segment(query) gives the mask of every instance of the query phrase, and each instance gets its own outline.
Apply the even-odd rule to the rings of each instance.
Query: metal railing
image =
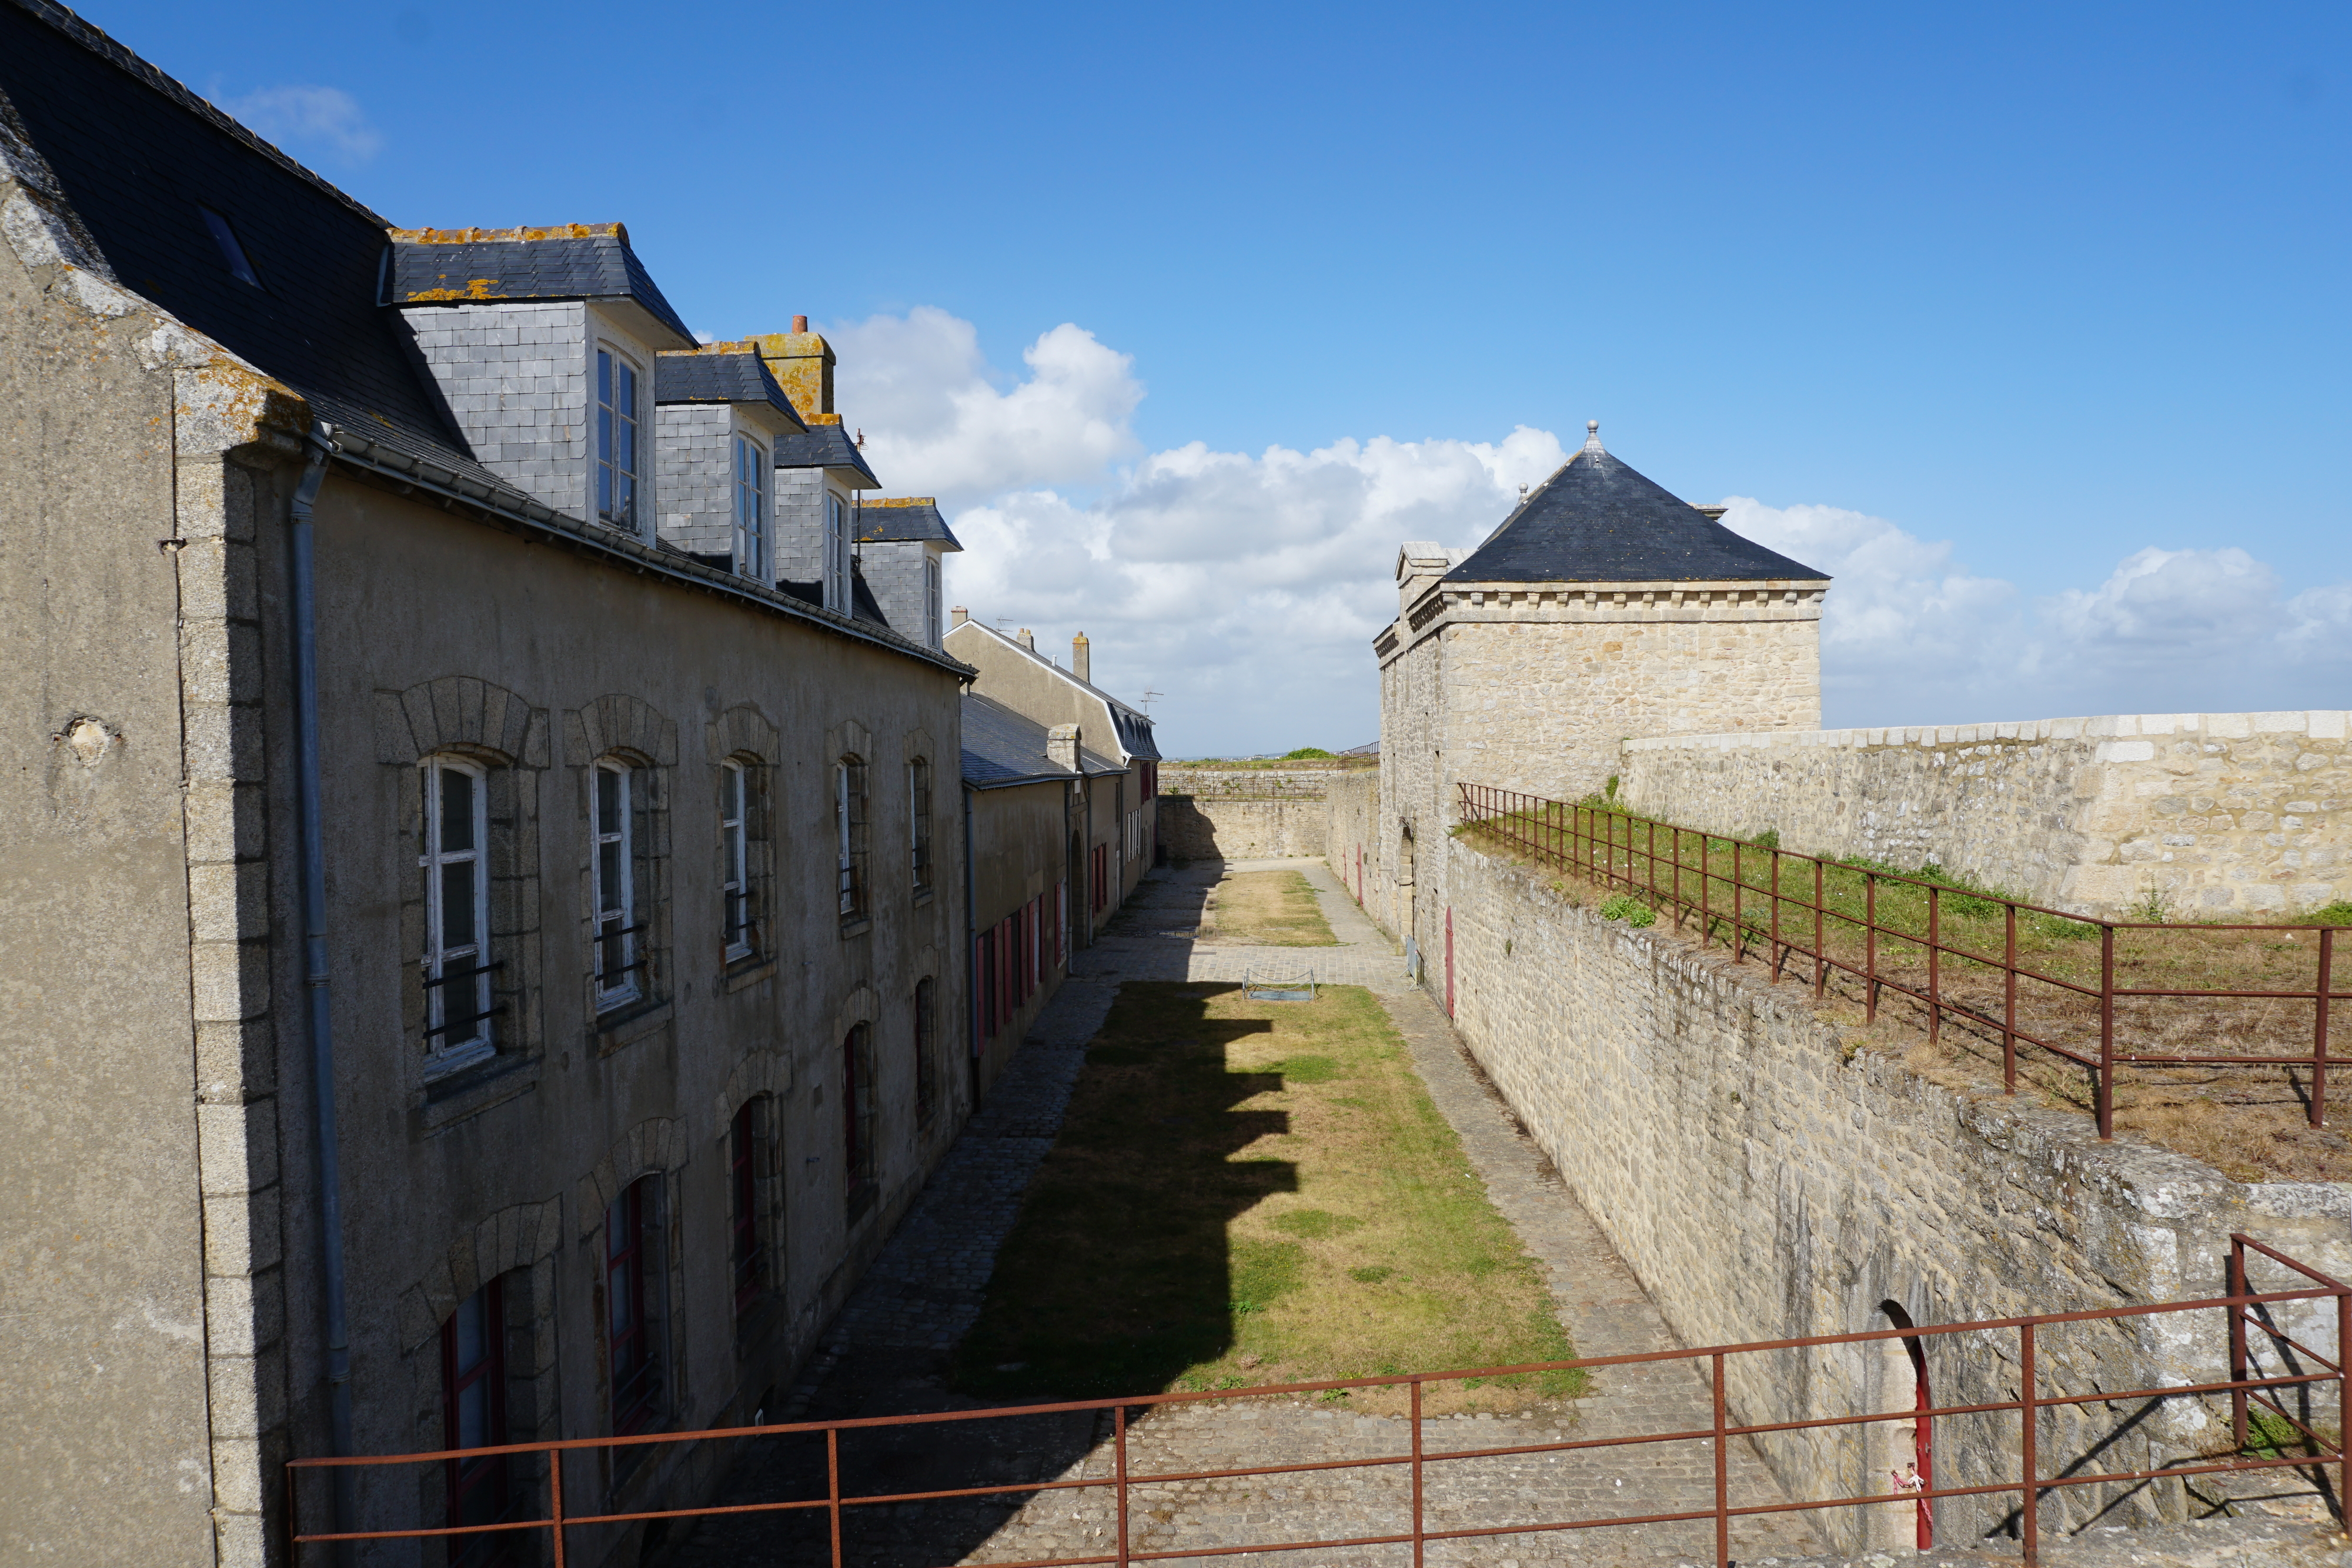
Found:
[[[913,1503],[1109,1490],[1103,1550],[998,1563],[995,1568],[1055,1568],[1403,1545],[1418,1568],[1431,1542],[1711,1521],[1717,1563],[1730,1563],[1732,1521],[1763,1516],[1888,1506],[1913,1511],[1943,1499],[2013,1495],[2025,1563],[2038,1563],[2042,1501],[2067,1489],[2287,1468],[2316,1472],[2315,1483],[2341,1503],[2352,1483],[2352,1459],[2341,1439],[2352,1410],[2344,1368],[2352,1362],[2352,1288],[2243,1235],[2231,1236],[2224,1297],[1519,1365],[948,1412],[518,1444],[466,1450],[288,1461],[289,1533],[296,1550],[337,1542],[467,1537],[469,1549],[496,1532],[541,1532],[555,1568],[564,1568],[572,1532],[594,1527],[753,1514],[822,1515],[832,1568],[845,1568],[844,1523],[858,1511]],[[1472,1379],[1678,1362],[1704,1367],[1713,1416],[1707,1427],[1612,1437],[1462,1448],[1431,1448],[1423,1417],[1423,1390]],[[1803,1350],[2013,1332],[2016,1397],[1781,1421],[1735,1420],[1726,1384],[1733,1359]],[[1979,1484],[1760,1502],[1734,1502],[1729,1479],[1735,1444],[1761,1437],[2013,1413],[2018,1420],[2013,1478]],[[1131,1464],[1129,1412],[1167,1406],[1399,1387],[1408,1391],[1408,1448],[1390,1456],[1161,1472]],[[1431,1469],[1463,1461],[1671,1444],[1706,1444],[1713,1458],[1710,1507],[1447,1527],[1431,1521]],[[1396,1505],[1403,1528],[1329,1538],[1155,1546],[1135,1541],[1135,1490],[1210,1481],[1369,1469],[1404,1473]],[[1108,1476],[854,1494],[844,1489],[843,1437],[866,1430],[932,1427],[951,1445],[962,1422],[1046,1418],[1072,1412],[1109,1412]],[[692,1508],[574,1512],[566,1500],[564,1457],[605,1449],[795,1436],[823,1439],[825,1495]],[[496,1456],[544,1455],[542,1514],[493,1523],[304,1532],[295,1510],[304,1475],[340,1467],[380,1470]],[[2205,1312],[2227,1317],[2228,1377],[2077,1394],[2044,1389],[2036,1354],[2047,1329],[2063,1324],[2113,1322]],[[2230,1452],[2151,1469],[2095,1472],[2083,1468],[2104,1439],[2053,1474],[2042,1459],[2042,1432],[2063,1410],[2227,1396],[2232,1409]],[[2332,1358],[2299,1343],[2280,1325],[2278,1305],[2333,1300],[2336,1343]],[[2284,1267],[2309,1284],[2261,1293],[2247,1289],[2250,1254]],[[2287,1409],[2286,1391],[2303,1389],[2302,1408],[2316,1422],[2327,1383],[2335,1384],[2335,1438]],[[1168,1493],[1152,1493],[1152,1529],[1169,1531]],[[1981,1339],[1955,1348],[1991,1365],[1999,1352]],[[2279,1374],[2264,1375],[2249,1330],[2263,1337]],[[2291,1427],[2257,1431],[2249,1422],[2254,1407]]]
[[[2016,1091],[2018,1046],[2034,1047],[2090,1074],[2100,1137],[2113,1137],[2116,1067],[2276,1066],[2308,1070],[2305,1112],[2313,1128],[2325,1126],[2331,1005],[2352,1000],[2333,972],[2336,926],[2105,920],[2004,898],[1996,894],[1849,861],[1828,860],[1635,816],[1608,805],[1569,803],[1467,783],[1460,785],[1463,824],[1542,863],[1654,902],[1680,923],[1695,916],[1703,944],[1722,936],[1736,963],[1759,950],[1777,983],[1790,957],[1811,959],[1816,997],[1836,973],[1862,981],[1866,1021],[1875,1022],[1883,990],[1907,996],[1924,1006],[1931,1044],[1948,1021],[2000,1034],[2005,1092]],[[2148,1001],[2307,1003],[2311,1048],[2305,1054],[2184,1052],[2119,1049],[2117,1005]],[[2153,941],[2156,935],[2210,942],[2238,932],[2306,947],[2314,962],[2310,987],[2119,986],[2117,939]],[[2030,935],[2099,942],[2096,977],[2071,977],[2027,963],[2020,955],[2021,923]],[[1957,908],[2000,924],[2000,951],[1982,951],[1955,938],[1947,913]],[[1916,923],[1889,922],[1881,906],[1886,891],[1925,907]],[[1842,907],[1824,893],[1830,878],[1862,881],[1859,907]],[[2001,984],[1998,1000],[1964,982],[1997,977]],[[2198,1028],[2198,1019],[2158,1019],[2157,1028]],[[2054,1037],[2072,1023],[2079,1035],[2074,1044]],[[2042,989],[2021,1000],[2020,983]]]

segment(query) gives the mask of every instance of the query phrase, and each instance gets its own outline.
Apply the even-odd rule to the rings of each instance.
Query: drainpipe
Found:
[[[340,1157],[331,1030],[320,778],[321,749],[317,686],[317,627],[312,511],[332,451],[332,426],[320,422],[311,427],[306,469],[292,498],[289,550],[295,701],[297,800],[306,978],[306,1023],[311,1064],[321,1277],[326,1333],[325,1356],[330,1404],[331,1452],[340,1458],[353,1452],[352,1409],[340,1190]],[[332,1468],[335,1529],[356,1528],[356,1471],[348,1466]],[[336,1560],[346,1566],[355,1561],[354,1542],[337,1542]]]
[[[976,948],[976,901],[973,852],[972,803],[974,789],[968,780],[962,786],[963,876],[966,921],[962,938],[967,976],[967,1015],[969,1022],[969,1062],[971,1105],[976,1113],[981,1099],[981,1053],[982,1038],[978,1009],[980,994]]]

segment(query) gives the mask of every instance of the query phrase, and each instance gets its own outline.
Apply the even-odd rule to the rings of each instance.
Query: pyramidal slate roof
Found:
[[[859,542],[934,542],[943,544],[949,551],[961,552],[962,549],[938,507],[935,497],[863,498],[856,517],[856,534]]]
[[[694,336],[664,297],[629,244],[624,225],[611,223],[488,230],[393,229],[385,303],[396,305],[509,299],[629,299],[689,343]]]
[[[807,433],[782,438],[775,443],[774,467],[829,467],[854,470],[867,482],[862,485],[852,483],[852,489],[878,488],[882,485],[835,414],[817,413],[802,415]]]
[[[798,413],[753,347],[743,343],[717,343],[688,350],[662,350],[656,355],[656,404],[766,402],[782,414],[794,432],[806,432]]]
[[[1737,534],[1605,452],[1591,422],[1586,444],[1528,497],[1468,558],[1446,574],[1444,581],[1609,582],[1760,580],[1828,580],[1828,575]]]

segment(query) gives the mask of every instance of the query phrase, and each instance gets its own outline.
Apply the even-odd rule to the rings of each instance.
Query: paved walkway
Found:
[[[1237,982],[1251,967],[1312,967],[1320,981],[1365,985],[1381,997],[1492,1199],[1546,1270],[1559,1313],[1580,1353],[1597,1356],[1675,1347],[1664,1320],[1478,1073],[1434,1003],[1406,981],[1402,958],[1318,861],[1241,862],[1224,871],[1288,868],[1305,872],[1341,946],[1268,948],[1196,939],[1203,901],[1221,873],[1214,866],[1153,874],[1098,943],[1077,955],[1071,976],[840,1317],[824,1349],[772,1419],[830,1419],[974,1407],[945,1387],[946,1354],[971,1323],[1023,1190],[1050,1145],[1089,1040],[1127,978]],[[1447,1461],[1425,1466],[1425,1513],[1431,1529],[1654,1514],[1713,1506],[1711,1448],[1687,1443]],[[1199,1551],[1257,1542],[1370,1536],[1409,1529],[1408,1468],[1388,1468],[1138,1486],[1129,1524],[1134,1551]],[[852,1433],[841,1444],[845,1493],[1105,1479],[1115,1472],[1107,1417],[1067,1413]],[[1087,1488],[851,1511],[844,1559],[862,1564],[1003,1563],[1110,1552],[1116,1525],[1110,1491]],[[1287,1398],[1168,1406],[1141,1418],[1129,1433],[1130,1475],[1402,1456],[1410,1452],[1410,1422]],[[1711,1396],[1686,1364],[1608,1370],[1587,1396],[1511,1416],[1443,1416],[1426,1422],[1426,1450],[1509,1447],[1712,1427]],[[1432,1543],[1426,1561],[1512,1568],[1712,1561],[1712,1523],[1700,1521]],[[705,1521],[671,1561],[671,1568],[822,1563],[829,1558],[821,1513]],[[813,1440],[760,1439],[730,1479],[724,1502],[825,1495],[824,1456]],[[1734,1552],[1744,1563],[1794,1559],[1822,1550],[1800,1515],[1739,1521]],[[1408,1565],[1410,1548],[1394,1546],[1195,1560],[1234,1564]],[[1781,1494],[1744,1444],[1730,1456],[1734,1504],[1780,1500]]]

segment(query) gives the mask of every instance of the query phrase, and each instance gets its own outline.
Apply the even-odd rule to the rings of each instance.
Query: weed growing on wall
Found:
[[[1599,912],[1604,919],[1623,920],[1633,926],[1644,927],[1654,925],[1656,917],[1654,911],[1648,905],[1632,895],[1621,893],[1611,896],[1600,905]]]

